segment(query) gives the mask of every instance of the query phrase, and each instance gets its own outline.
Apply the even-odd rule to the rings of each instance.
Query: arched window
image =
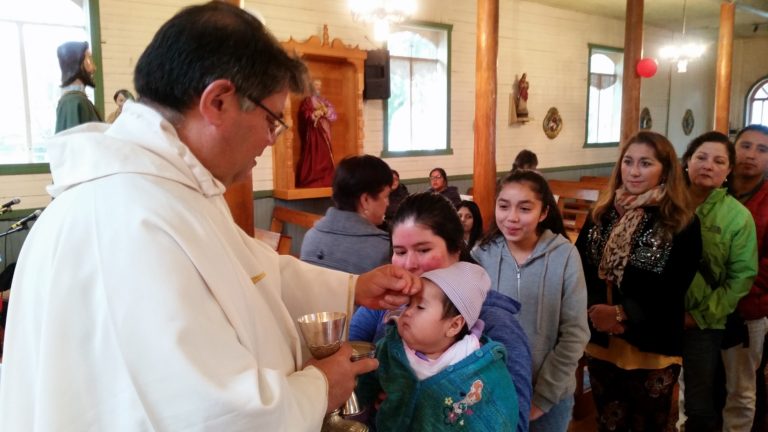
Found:
[[[747,95],[745,122],[745,126],[752,124],[760,124],[768,126],[768,77],[764,77],[755,84],[750,90]]]
[[[53,135],[56,121],[56,107],[61,92],[59,88],[61,77],[56,50],[61,43],[68,41],[90,41],[86,28],[87,17],[83,9],[72,1],[54,0],[13,1],[13,7],[0,7],[0,58],[3,62],[0,72],[0,82],[4,83],[3,102],[0,106],[0,164],[11,164],[47,161],[45,139]]]
[[[621,121],[621,104],[623,61],[623,49],[589,45],[589,78],[586,146],[594,146],[617,145],[619,140]]]

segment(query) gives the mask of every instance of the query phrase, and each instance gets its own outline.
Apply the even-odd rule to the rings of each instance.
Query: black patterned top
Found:
[[[684,316],[684,300],[687,289],[696,272],[700,258],[702,246],[699,221],[695,218],[689,226],[668,241],[661,235],[658,207],[648,207],[634,236],[621,285],[613,287],[612,298],[614,304],[621,304],[627,317],[625,332],[619,336],[642,351],[674,356],[681,355]],[[606,242],[619,217],[615,209],[611,209],[603,217],[600,225],[593,224],[590,217],[582,230],[576,244],[581,255],[588,292],[588,306],[607,303],[607,283],[598,277],[598,269]],[[604,347],[608,346],[608,335],[589,327],[592,333],[590,342]]]

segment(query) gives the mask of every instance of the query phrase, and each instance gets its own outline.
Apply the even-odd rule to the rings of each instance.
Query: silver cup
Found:
[[[367,358],[374,358],[375,354],[375,346],[373,343],[362,341],[350,341],[353,350],[353,354],[351,358],[352,362]],[[353,417],[364,413],[365,408],[360,406],[355,393],[353,392],[351,396],[341,408],[341,415],[344,417]]]
[[[345,313],[339,312],[320,312],[308,314],[298,318],[298,322],[300,330],[309,349],[314,358],[321,359],[330,356],[340,349],[343,334],[347,317]]]
[[[334,354],[340,349],[346,321],[347,314],[339,312],[320,312],[305,315],[297,319],[299,328],[310,351],[314,358],[321,359]],[[325,416],[321,432],[368,432],[368,428],[363,423],[344,419],[340,414],[340,409],[336,410]]]

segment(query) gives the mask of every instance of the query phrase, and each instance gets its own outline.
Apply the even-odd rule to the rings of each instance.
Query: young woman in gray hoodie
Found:
[[[579,252],[563,235],[563,223],[551,191],[545,179],[535,171],[519,170],[509,174],[502,180],[496,201],[495,220],[481,244],[472,251],[472,255],[489,273],[492,283],[491,289],[506,295],[521,303],[520,322],[529,340],[533,363],[533,394],[530,416],[530,431],[566,432],[571,417],[575,384],[575,371],[589,338],[587,318],[587,293]]]

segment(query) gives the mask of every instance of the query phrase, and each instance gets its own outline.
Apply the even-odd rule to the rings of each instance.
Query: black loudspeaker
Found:
[[[368,55],[364,65],[364,82],[365,80],[363,95],[364,99],[388,99],[390,96],[390,59],[388,50],[382,49],[368,51]]]

